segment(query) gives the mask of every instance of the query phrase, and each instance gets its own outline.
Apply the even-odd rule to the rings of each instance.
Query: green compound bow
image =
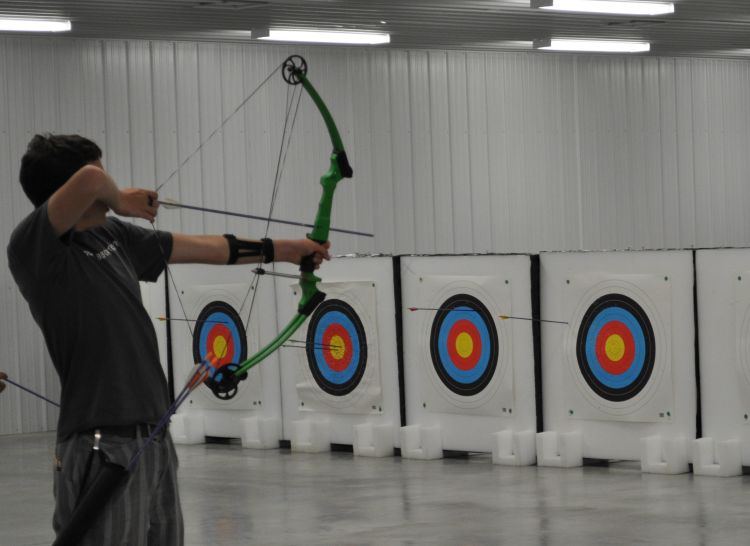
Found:
[[[326,125],[333,147],[328,171],[319,179],[323,190],[312,230],[306,237],[322,244],[328,240],[333,199],[337,184],[344,178],[351,178],[353,174],[337,127],[329,110],[317,91],[307,77],[307,63],[300,55],[292,55],[283,62],[282,69],[282,76],[289,85],[301,85],[316,105]],[[219,396],[224,397],[236,391],[238,383],[246,377],[247,371],[265,359],[286,342],[301,326],[318,305],[325,299],[326,295],[318,289],[317,285],[321,279],[314,274],[313,256],[308,256],[303,259],[300,265],[300,281],[301,296],[296,314],[279,334],[256,353],[244,361],[237,364],[224,365],[206,384]]]

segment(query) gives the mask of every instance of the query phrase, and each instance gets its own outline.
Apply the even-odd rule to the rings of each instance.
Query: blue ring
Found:
[[[322,377],[327,381],[335,385],[343,385],[350,381],[354,376],[358,368],[360,356],[360,346],[361,342],[354,324],[348,316],[340,311],[332,310],[321,316],[316,326],[314,337],[314,348],[313,352],[315,359],[315,363]],[[323,336],[328,327],[334,324],[337,324],[343,327],[349,336],[352,346],[345,349],[353,352],[348,366],[343,370],[338,372],[331,369],[325,359],[323,348]]]
[[[576,338],[576,359],[583,378],[594,393],[602,398],[611,402],[625,402],[634,398],[648,385],[656,363],[657,348],[655,335],[649,317],[641,306],[632,298],[620,293],[607,293],[596,299],[583,315]],[[596,356],[596,338],[607,323],[614,320],[621,321],[633,336],[633,360],[630,367],[623,374],[617,375],[606,372]]]
[[[234,356],[231,363],[237,363],[241,352],[242,344],[242,338],[238,328],[233,319],[226,312],[216,311],[207,316],[202,324],[199,336],[199,347],[200,353],[204,358],[208,351],[207,343],[210,332],[214,326],[219,326],[216,322],[220,322],[230,330],[234,349]]]
[[[636,381],[642,372],[645,364],[646,350],[646,340],[640,324],[634,315],[622,307],[607,307],[597,314],[588,330],[585,342],[586,361],[595,378],[607,387],[614,389],[622,389],[626,388]],[[635,346],[633,361],[629,368],[622,374],[617,375],[607,372],[598,360],[596,353],[596,340],[602,328],[612,321],[622,322],[628,329],[633,337]]]
[[[487,370],[489,363],[490,334],[484,321],[476,320],[480,318],[476,311],[467,306],[460,306],[452,309],[447,313],[440,326],[438,337],[438,351],[443,368],[452,379],[458,383],[467,385],[474,383],[480,379]],[[481,347],[474,350],[481,350],[481,356],[472,370],[463,370],[457,367],[453,362],[448,351],[448,339],[452,326],[460,320],[466,320],[476,327],[479,333],[481,343]]]

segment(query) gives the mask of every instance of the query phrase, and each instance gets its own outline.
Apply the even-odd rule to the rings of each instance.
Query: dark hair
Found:
[[[74,174],[83,166],[94,161],[101,159],[102,151],[96,143],[84,137],[77,135],[65,135],[37,134],[32,138],[22,159],[19,178],[24,191],[35,207],[42,205],[53,194]]]

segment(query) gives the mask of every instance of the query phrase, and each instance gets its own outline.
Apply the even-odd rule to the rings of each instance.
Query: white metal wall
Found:
[[[343,182],[335,198],[334,225],[375,232],[374,240],[338,234],[332,238],[336,252],[528,252],[565,249],[645,248],[746,245],[750,239],[750,222],[743,213],[750,208],[750,63],[715,59],[623,58],[515,53],[318,48],[231,44],[0,38],[0,232],[5,239],[30,208],[17,182],[19,159],[34,132],[77,132],[93,138],[105,149],[104,164],[120,184],[153,187],[167,180],[170,174],[289,53],[305,55],[312,80],[332,109],[355,169],[355,180]],[[161,190],[161,196],[211,207],[267,214],[287,87],[277,75]],[[36,327],[10,276],[4,252],[0,258],[0,370],[55,397],[58,386]],[[302,102],[275,216],[311,222],[319,194],[317,179],[326,168],[329,143],[318,115],[308,100]],[[55,412],[11,387],[0,398],[0,434],[54,428]],[[194,212],[162,210],[159,227],[199,233],[259,233],[263,224]],[[274,226],[271,236],[300,236],[304,230]]]

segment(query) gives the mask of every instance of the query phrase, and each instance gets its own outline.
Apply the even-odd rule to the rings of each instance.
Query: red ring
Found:
[[[219,358],[219,365],[222,365],[233,362],[234,354],[234,343],[230,329],[224,325],[220,324],[215,324],[208,333],[207,338],[207,349],[209,352],[213,352],[214,343],[217,337],[221,336],[225,338],[227,344],[226,353]]]
[[[328,326],[324,332],[322,338],[323,347],[322,352],[325,360],[329,368],[336,372],[341,372],[348,368],[351,362],[353,352],[351,349],[352,345],[352,341],[347,331],[341,324],[333,323]],[[343,341],[344,345],[343,349],[345,358],[339,359],[334,358],[330,345],[331,341],[334,336],[339,336]]]
[[[624,373],[629,369],[633,362],[635,354],[635,344],[633,336],[629,328],[622,321],[612,320],[604,325],[600,330],[597,336],[595,345],[596,349],[596,355],[599,363],[606,372],[615,375],[620,375]],[[607,339],[613,335],[618,335],[623,339],[625,350],[622,358],[618,361],[611,360],[607,355],[605,350]]]
[[[447,350],[453,364],[461,370],[466,371],[473,369],[477,364],[481,356],[481,337],[477,328],[470,320],[464,319],[456,321],[452,326],[449,332],[447,342],[448,345]],[[469,335],[473,343],[473,351],[466,357],[461,356],[456,349],[456,341],[458,336],[463,333]]]

